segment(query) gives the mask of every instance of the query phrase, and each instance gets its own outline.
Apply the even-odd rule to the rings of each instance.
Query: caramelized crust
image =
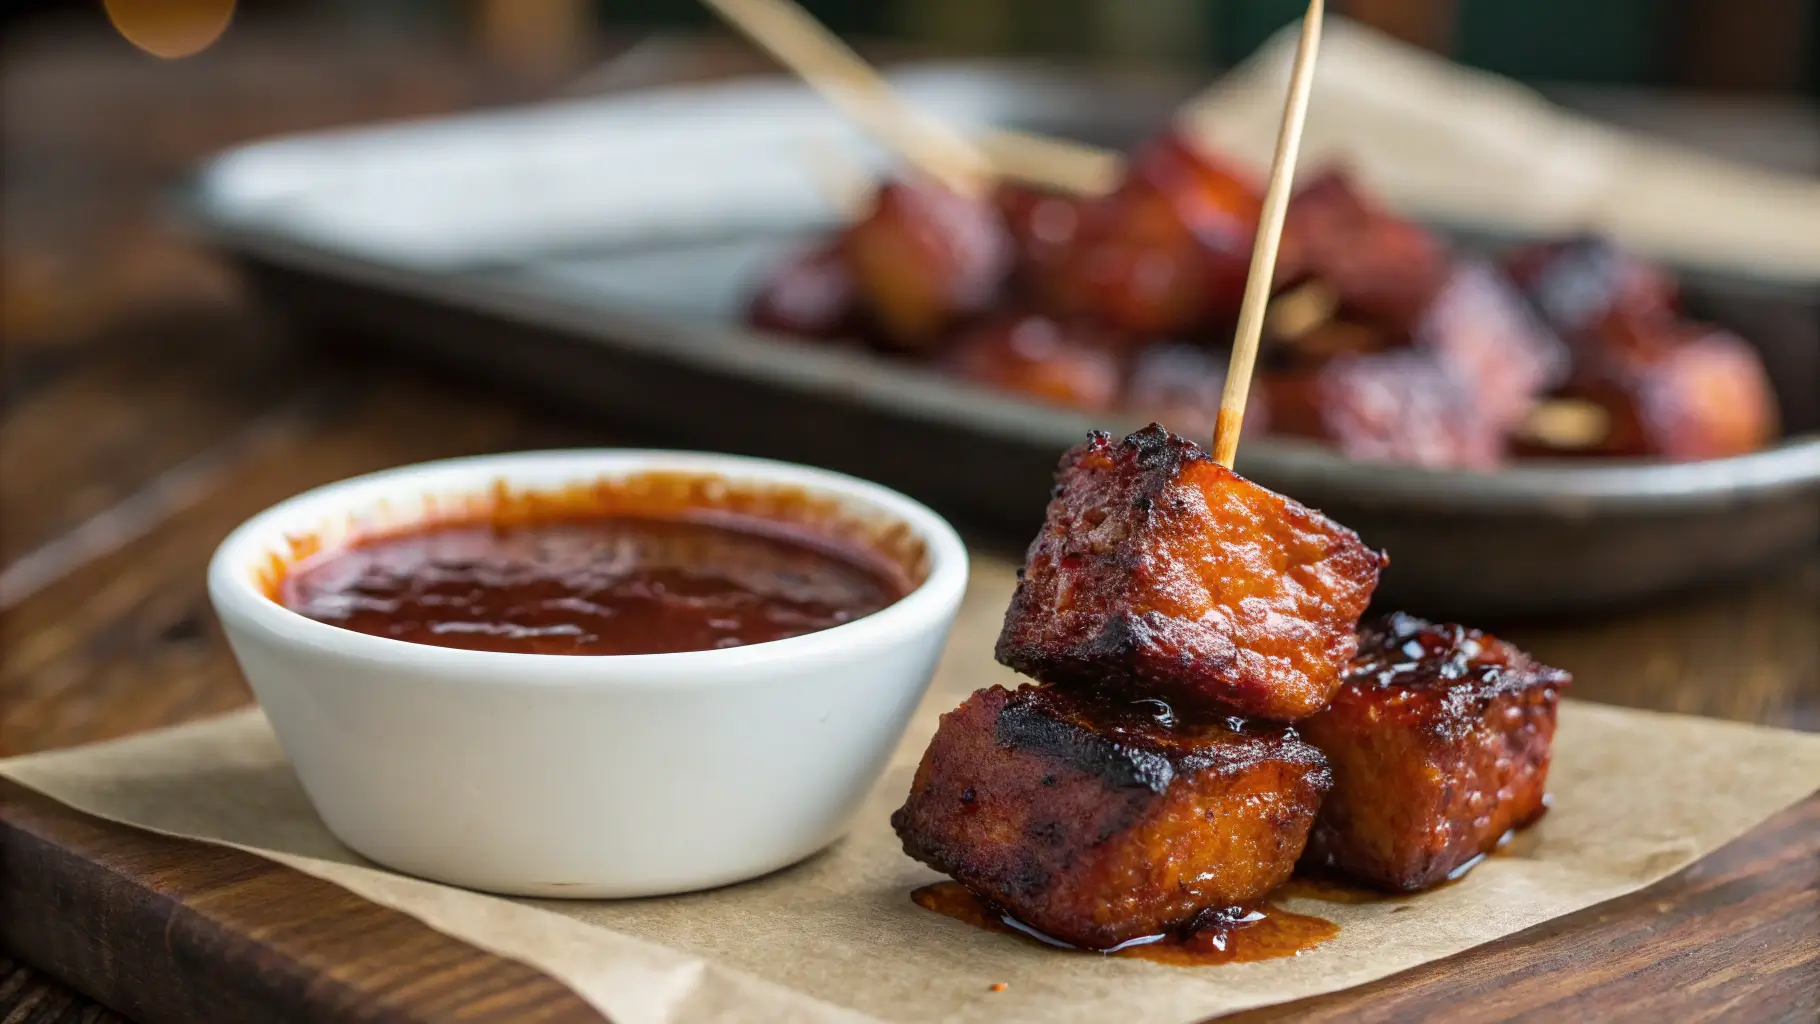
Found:
[[[1196,445],[1154,424],[1118,442],[1100,431],[1064,455],[1043,527],[1030,548],[996,648],[997,660],[1040,681],[1094,686],[1278,721],[1293,721],[1321,710],[1339,684],[1339,673],[1356,649],[1355,629],[1385,561],[1339,523],[1220,467]]]
[[[945,716],[917,771],[908,799],[891,820],[909,855],[951,876],[1047,936],[1085,948],[1103,949],[1186,925],[1202,915],[1248,910],[1289,877],[1330,776],[1320,753],[1287,728],[1217,720],[1173,721],[1162,702],[1108,700],[1029,685],[1014,692],[998,687],[981,690]]]
[[[1440,883],[1462,866],[1495,847],[1508,830],[1528,825],[1542,814],[1560,688],[1572,681],[1568,673],[1539,663],[1520,650],[1492,636],[1457,625],[1436,625],[1399,613],[1360,633],[1361,648],[1330,708],[1301,724],[1302,733],[1328,756],[1336,780],[1310,837],[1304,862],[1391,891],[1416,891]]]

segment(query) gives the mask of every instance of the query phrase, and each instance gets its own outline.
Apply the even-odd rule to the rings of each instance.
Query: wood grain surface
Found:
[[[307,39],[252,47],[262,58],[159,65],[79,34],[9,46],[4,299],[0,392],[0,756],[119,736],[241,706],[250,699],[207,607],[202,578],[208,554],[233,525],[272,502],[307,487],[376,468],[454,454],[655,439],[568,422],[522,403],[352,355],[329,361],[294,346],[244,304],[232,278],[145,212],[158,184],[201,154],[244,137],[309,124],[448,109],[524,94],[531,89],[441,52],[354,58],[340,77],[344,49]],[[12,786],[0,786],[0,953],[0,1021],[359,1019],[594,1019],[570,991],[523,965],[486,954],[333,887],[257,857],[99,822]],[[1820,1011],[1820,800],[1811,799],[1680,875],[1639,894],[1363,988],[1250,1016],[1326,1019],[1584,1019],[1592,1017],[1811,1019]],[[1770,576],[1591,621],[1488,624],[1579,675],[1578,698],[1820,730],[1820,551]],[[715,63],[680,50],[657,63],[699,77]],[[611,68],[596,81],[625,84]]]
[[[399,912],[369,902],[340,887],[238,850],[130,829],[87,817],[5,780],[0,780],[0,865],[5,868],[8,909],[0,918],[0,941],[125,1014],[146,1021],[256,1021],[354,1019],[374,1021],[545,1022],[600,1021],[600,1015],[566,987],[524,964],[484,954]]]

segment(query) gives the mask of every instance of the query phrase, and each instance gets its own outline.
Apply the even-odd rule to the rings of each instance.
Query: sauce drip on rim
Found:
[[[307,560],[287,573],[277,591],[281,604],[311,618],[355,631],[428,645],[485,651],[574,655],[650,654],[721,649],[784,639],[830,628],[868,615],[900,599],[910,589],[874,555],[835,544],[802,530],[752,517],[668,518],[609,514],[513,523],[453,522],[361,540],[349,547]]]

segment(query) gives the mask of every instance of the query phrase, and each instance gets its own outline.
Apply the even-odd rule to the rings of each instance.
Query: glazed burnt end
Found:
[[[1447,246],[1431,230],[1396,216],[1365,194],[1344,168],[1330,167],[1318,173],[1292,197],[1287,211],[1278,259],[1277,281],[1284,290],[1315,282],[1331,292],[1343,317],[1406,336],[1448,281],[1451,258]]]
[[[861,302],[891,346],[918,352],[937,344],[959,321],[989,309],[1000,297],[1016,258],[1015,243],[998,209],[990,202],[974,200],[928,182],[905,180],[881,185],[871,211],[847,229],[844,250]]]
[[[1545,665],[1495,637],[1457,625],[1436,625],[1399,613],[1361,632],[1361,648],[1330,708],[1300,724],[1300,732],[1327,755],[1336,779],[1310,837],[1303,863],[1318,871],[1336,872],[1380,889],[1405,892],[1433,887],[1493,848],[1509,832],[1542,816],[1560,689],[1572,681],[1568,673]]]
[[[1326,706],[1357,646],[1356,626],[1386,561],[1351,531],[1294,501],[1252,483],[1216,463],[1197,446],[1155,424],[1120,441],[1099,432],[1064,455],[1042,529],[1033,542],[996,647],[997,660],[1034,679],[1283,722],[1305,718]]]
[[[1583,354],[1622,359],[1659,353],[1663,336],[1654,328],[1679,321],[1677,285],[1667,272],[1596,237],[1586,236],[1559,242],[1535,244],[1518,249],[1504,260],[1507,271],[1548,324]]]
[[[1696,324],[1676,324],[1673,342],[1663,342],[1653,354],[1612,361],[1593,361],[1582,368],[1550,407],[1576,406],[1594,416],[1584,430],[1558,434],[1542,429],[1542,422],[1532,423],[1519,438],[1518,450],[1526,454],[1554,457],[1663,458],[1676,461],[1722,458],[1759,450],[1773,442],[1779,430],[1779,411],[1772,384],[1757,352],[1735,334]]]
[[[1110,195],[1077,205],[1078,225],[1068,244],[1039,266],[1035,290],[1045,305],[1069,315],[1082,316],[1137,338],[1207,330],[1237,315],[1261,206],[1261,194],[1246,177],[1178,134],[1168,133],[1137,150],[1122,185]]]
[[[1108,699],[1028,685],[1015,692],[996,687],[980,690],[944,718],[917,771],[907,801],[891,820],[909,855],[951,876],[1021,921],[1051,937],[1083,948],[1102,949],[1253,907],[1290,876],[1330,776],[1321,754],[1286,727],[1229,722],[1217,717],[1169,720],[1159,702]]]
[[[1491,468],[1501,461],[1505,443],[1496,423],[1484,414],[1478,397],[1431,353],[1411,348],[1334,358],[1315,370],[1269,374],[1261,385],[1271,413],[1269,428],[1273,433],[1322,441],[1351,459],[1442,468]]]

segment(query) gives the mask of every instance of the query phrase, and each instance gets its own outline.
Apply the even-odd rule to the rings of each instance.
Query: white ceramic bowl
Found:
[[[882,771],[927,685],[966,584],[968,555],[953,529],[927,507],[882,487],[849,476],[770,461],[707,454],[600,450],[516,454],[436,462],[377,473],[312,490],[255,516],[223,541],[209,568],[209,593],[241,667],[324,823],[353,850],[401,871],[462,886],[511,894],[565,897],[623,897],[687,891],[750,878],[797,861],[836,839]],[[538,491],[653,471],[711,475],[736,483],[797,489],[871,522],[900,524],[922,545],[928,574],[909,595],[877,613],[821,632],[742,648],[635,656],[567,656],[479,652],[415,644],[346,630],[292,613],[266,593],[272,567],[292,557],[291,537],[318,537],[328,551],[353,532],[419,520],[432,507],[485,494],[496,485]]]

